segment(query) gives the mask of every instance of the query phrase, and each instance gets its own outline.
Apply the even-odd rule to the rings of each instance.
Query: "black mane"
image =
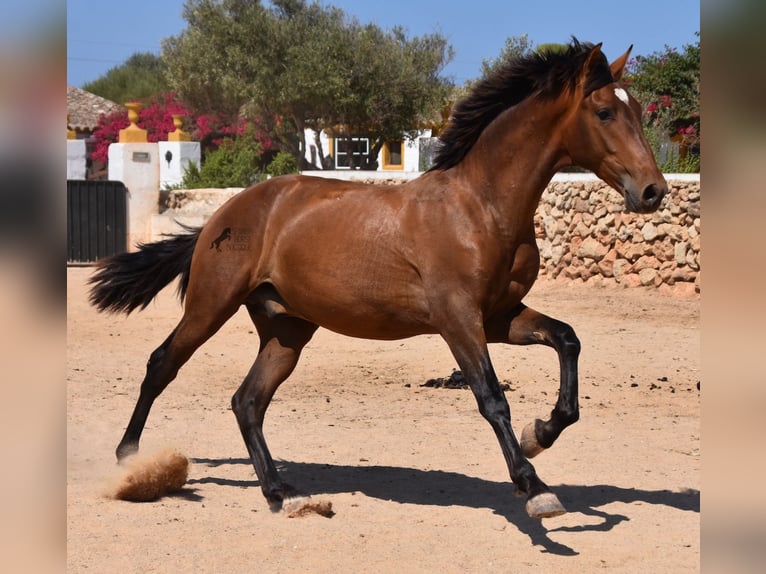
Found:
[[[594,45],[590,43],[581,43],[574,37],[571,44],[561,51],[536,52],[520,58],[510,60],[491,75],[480,80],[469,96],[456,105],[449,124],[440,137],[441,141],[431,170],[444,170],[454,166],[461,161],[488,125],[502,112],[535,94],[543,98],[555,97],[568,88],[573,88],[578,80],[584,64]],[[585,93],[589,93],[614,81],[606,58],[600,53],[600,62],[586,82]]]

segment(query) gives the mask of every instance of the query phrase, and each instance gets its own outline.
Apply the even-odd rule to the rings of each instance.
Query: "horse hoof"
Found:
[[[330,518],[335,514],[332,509],[332,503],[327,500],[318,500],[314,499],[310,496],[303,496],[292,498],[283,502],[282,511],[288,518],[294,518],[308,516],[314,514]]]
[[[304,505],[308,503],[311,499],[310,496],[297,494],[284,499],[280,502],[279,509],[282,512],[289,515],[298,510]]]
[[[544,492],[528,500],[526,504],[526,510],[529,516],[533,518],[546,518],[558,516],[566,513],[566,510],[553,492]]]
[[[537,439],[535,430],[537,421],[533,421],[525,426],[521,434],[520,443],[524,456],[528,459],[530,459],[536,456],[546,449],[540,445]]]
[[[127,443],[127,444],[118,446],[116,450],[116,455],[118,463],[121,464],[124,462],[127,457],[137,454],[139,450],[137,443]]]
[[[269,505],[271,511],[277,513],[281,511],[289,512],[288,508],[301,505],[299,504],[310,497],[287,483],[283,483],[278,486],[268,490],[264,495]]]

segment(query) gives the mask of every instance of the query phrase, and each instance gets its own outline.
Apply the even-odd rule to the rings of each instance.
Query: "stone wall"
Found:
[[[535,218],[536,233],[541,256],[540,276],[554,280],[588,284],[633,287],[643,286],[688,295],[700,292],[700,181],[698,176],[667,176],[671,192],[656,213],[643,215],[626,212],[623,199],[620,194],[593,176],[558,174],[543,193]],[[174,220],[195,225],[202,224],[217,207],[239,190],[182,190],[170,192],[163,200],[165,211],[154,223],[156,237],[163,232],[176,231]],[[415,176],[376,178],[375,183],[395,184]],[[343,175],[365,181],[363,175],[339,172]]]
[[[700,292],[700,178],[668,179],[670,193],[656,213],[643,215],[626,212],[621,195],[599,180],[565,181],[557,177],[544,192],[535,218],[536,232],[541,254],[541,277],[599,285],[646,286],[687,294]]]

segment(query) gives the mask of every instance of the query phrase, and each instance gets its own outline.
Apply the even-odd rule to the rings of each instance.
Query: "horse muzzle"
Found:
[[[646,186],[638,192],[627,185],[623,190],[627,210],[638,213],[651,213],[657,210],[668,191],[667,183],[663,181],[661,184],[657,183],[652,183]]]

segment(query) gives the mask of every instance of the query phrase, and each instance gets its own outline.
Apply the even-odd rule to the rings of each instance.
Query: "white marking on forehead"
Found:
[[[629,97],[626,91],[622,88],[615,88],[614,92],[617,97],[623,102],[627,105],[628,103],[629,105]]]

